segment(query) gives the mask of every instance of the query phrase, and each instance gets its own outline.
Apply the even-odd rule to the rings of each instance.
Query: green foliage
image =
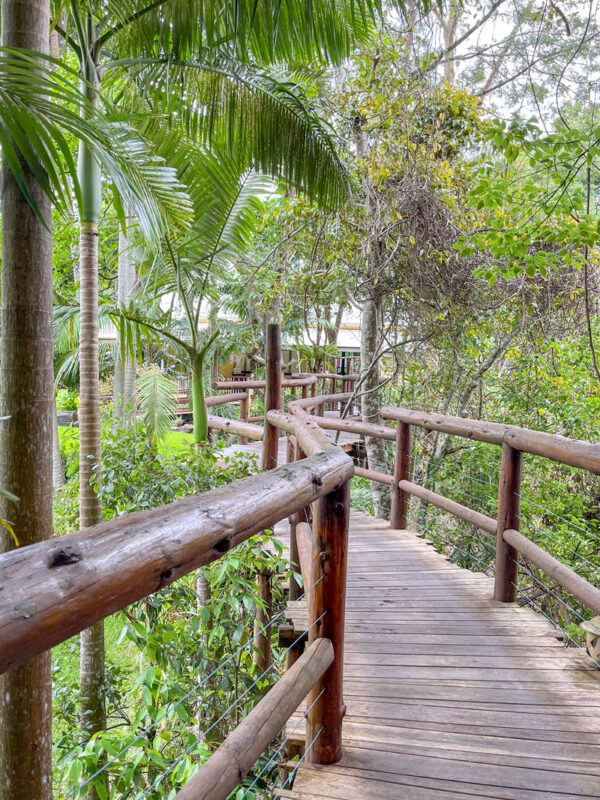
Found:
[[[178,393],[176,381],[157,367],[148,367],[139,374],[137,380],[137,394],[143,422],[150,445],[154,448],[164,439],[175,419],[177,408]]]
[[[148,797],[157,800],[174,788],[181,788],[231,728],[254,705],[276,675],[258,676],[253,665],[252,626],[257,606],[261,604],[255,581],[256,572],[267,570],[281,576],[285,567],[280,544],[267,535],[249,540],[202,571],[210,584],[209,602],[200,606],[194,575],[188,576],[111,618],[122,630],[110,645],[107,687],[108,730],[82,744],[76,714],[78,698],[77,680],[71,669],[55,669],[56,759],[59,791],[73,791],[105,762],[110,761],[110,798],[131,798],[156,783]],[[195,492],[199,493],[248,474],[256,466],[247,457],[225,458],[209,446],[176,453],[156,451],[149,442],[142,427],[115,431],[108,409],[103,429],[103,479],[99,489],[106,518],[162,505]],[[59,490],[56,511],[59,532],[66,531],[76,520],[64,518],[76,511],[76,430],[62,435],[62,449],[72,456],[67,486]],[[60,664],[77,655],[77,639],[62,647]],[[273,589],[276,608],[284,601],[280,583],[275,576]],[[198,731],[210,730],[206,738],[198,738]],[[84,798],[84,786],[73,797]]]
[[[597,178],[591,176],[591,168],[596,165],[600,152],[597,142],[600,129],[587,132],[574,128],[560,129],[544,134],[535,120],[523,121],[515,118],[510,124],[500,121],[489,126],[487,137],[491,147],[489,158],[483,161],[475,174],[475,184],[470,192],[470,202],[482,215],[485,223],[481,231],[465,237],[456,247],[466,256],[473,255],[476,249],[489,252],[493,257],[492,264],[478,270],[478,274],[493,283],[499,275],[509,278],[524,274],[532,278],[538,274],[545,278],[551,271],[573,266],[579,269],[600,240],[600,222],[588,196],[596,191]]]
[[[56,406],[58,411],[76,411],[79,407],[79,397],[77,392],[66,389],[59,389],[56,393]]]

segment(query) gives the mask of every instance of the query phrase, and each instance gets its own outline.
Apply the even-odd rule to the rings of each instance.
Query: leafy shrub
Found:
[[[56,393],[56,406],[58,411],[77,411],[79,407],[79,396],[77,392],[64,388],[58,390]]]
[[[56,783],[60,793],[81,800],[87,795],[85,781],[105,764],[109,789],[106,795],[105,774],[92,780],[100,797],[133,799],[149,788],[147,800],[169,797],[189,780],[200,765],[269,687],[278,668],[277,655],[273,670],[261,677],[253,662],[253,622],[261,600],[257,592],[256,573],[272,572],[274,609],[283,608],[284,598],[279,577],[285,569],[279,542],[267,535],[253,537],[198,573],[188,575],[108,619],[106,630],[121,629],[114,639],[108,636],[106,699],[108,719],[107,730],[87,740],[82,737],[77,714],[79,702],[77,673],[67,665],[78,657],[78,637],[64,644],[55,658],[54,685]],[[257,465],[246,456],[224,457],[219,447],[206,446],[175,453],[155,451],[141,427],[118,431],[107,415],[102,432],[102,482],[97,482],[106,518],[162,505],[193,493],[201,493],[251,473]],[[77,434],[68,432],[63,438],[63,450],[68,457],[69,481],[57,494],[56,513],[57,530],[62,533],[76,526],[78,479]],[[262,776],[251,797],[260,797],[266,784]],[[276,626],[270,627],[271,636],[276,646]],[[199,583],[205,579],[209,592],[202,591]]]

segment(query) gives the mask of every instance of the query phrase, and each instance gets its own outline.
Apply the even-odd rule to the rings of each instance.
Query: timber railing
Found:
[[[257,424],[265,421],[264,415],[249,417],[252,391],[265,391],[264,404],[267,409],[284,407],[282,389],[300,389],[302,399],[316,396],[317,390],[329,387],[332,393],[336,393],[338,386],[341,391],[339,396],[346,395],[358,379],[358,375],[339,375],[332,373],[317,373],[281,379],[280,375],[275,388],[278,397],[273,398],[266,395],[274,382],[250,379],[217,381],[214,385],[215,390],[228,393],[207,398],[206,403],[208,407],[240,402],[239,420],[208,414],[208,424],[210,429],[240,437],[240,444],[247,444],[249,440],[261,441],[265,435],[265,428]],[[337,399],[330,402],[334,409],[341,405]],[[269,426],[266,427],[266,435],[269,436]]]
[[[310,611],[309,647],[177,795],[177,800],[206,798],[225,800],[308,694],[306,759],[318,764],[332,763],[341,756],[342,685],[346,559],[349,516],[349,481],[354,471],[352,459],[330,441],[313,420],[290,416],[282,411],[270,411],[268,425],[293,435],[305,458],[156,509],[125,515],[82,531],[15,550],[0,556],[0,672],[5,672],[60,643],[107,616],[158,591],[189,572],[214,561],[255,534],[273,527],[278,521],[312,508],[313,554],[313,583],[304,590]]]
[[[519,533],[519,505],[522,453],[531,453],[600,475],[600,446],[518,427],[388,407],[380,413],[396,427],[326,416],[326,405],[345,408],[354,400],[354,391],[303,397],[288,403],[288,414],[282,408],[280,388],[275,380],[266,392],[265,448],[269,470],[167,506],[123,516],[82,531],[0,555],[0,673],[13,668],[115,612],[159,590],[193,570],[213,562],[245,540],[289,517],[291,524],[290,559],[291,563],[290,596],[292,602],[302,596],[292,574],[301,571],[309,615],[308,648],[279,680],[179,793],[175,800],[225,800],[307,696],[305,759],[317,764],[328,764],[340,759],[342,742],[344,621],[350,495],[349,482],[354,474],[390,485],[392,497],[391,527],[406,529],[408,498],[413,495],[470,523],[496,539],[495,599],[506,602],[515,600],[517,560],[519,552],[581,602],[600,615],[600,590]],[[501,447],[497,519],[490,517],[410,481],[411,425]],[[327,429],[395,442],[394,472],[390,475],[360,468],[324,433]],[[276,467],[278,438],[283,431],[287,436],[287,464]],[[247,392],[230,392],[207,405],[247,400]],[[314,376],[294,380],[307,388],[316,385]],[[339,381],[341,376],[320,376],[316,380]],[[281,362],[273,349],[273,364]],[[229,381],[227,389],[239,389]]]
[[[397,422],[395,427],[316,416],[311,417],[324,429],[348,432],[395,442],[394,474],[386,474],[355,466],[355,475],[388,485],[391,489],[391,528],[403,529],[407,527],[408,498],[412,495],[473,525],[495,540],[495,576],[494,599],[514,603],[517,591],[518,554],[522,555],[583,605],[600,615],[600,589],[563,564],[520,532],[520,510],[522,454],[528,453],[600,475],[600,445],[549,433],[504,424],[385,406],[381,412],[382,418]],[[498,510],[496,519],[488,516],[433,491],[410,480],[411,426],[499,446],[501,450],[498,489]],[[343,401],[351,396],[340,394],[299,400],[288,404],[293,414],[306,416],[329,401]]]

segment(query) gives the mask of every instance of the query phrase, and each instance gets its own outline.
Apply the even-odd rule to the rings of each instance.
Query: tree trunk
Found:
[[[29,188],[46,227],[35,216],[21,194],[5,163],[3,163],[1,197],[2,231],[2,291],[0,359],[0,413],[11,417],[0,424],[0,485],[20,497],[19,504],[0,498],[0,517],[9,520],[22,547],[52,537],[53,320],[52,305],[52,244],[50,203],[26,170]],[[0,677],[0,797],[4,800],[36,799],[52,800],[52,753],[50,652],[47,652]],[[49,43],[49,3],[45,0],[3,0],[1,7],[2,45],[23,47],[47,52]],[[0,552],[12,549],[12,543],[8,536],[0,534]]]
[[[194,434],[194,443],[196,447],[205,441],[208,436],[208,423],[204,389],[204,354],[196,354],[192,361],[192,403]]]
[[[79,410],[80,432],[80,528],[87,528],[102,521],[101,501],[91,481],[93,474],[98,481],[101,453],[99,383],[98,259],[98,223],[101,205],[101,175],[98,163],[90,149],[82,143],[79,150],[78,171],[83,198],[80,227],[80,406]],[[80,654],[81,726],[88,736],[105,729],[105,710],[104,691],[105,671],[104,624],[100,621],[80,634]],[[95,103],[96,97],[88,87],[84,87],[91,101]],[[97,792],[92,788],[88,793],[89,800],[96,800]],[[96,75],[86,76],[94,82]]]
[[[97,225],[82,220],[80,241],[81,299],[80,352],[80,528],[87,528],[102,521],[101,501],[92,483],[92,476],[97,480],[101,454],[99,394],[98,326]],[[100,622],[81,633],[80,675],[82,700],[81,711],[81,726],[90,735],[104,729],[105,723],[104,698],[104,622]]]
[[[131,354],[121,353],[120,339],[118,339],[115,366],[114,409],[116,418],[122,423],[131,424],[135,419],[135,406],[136,402],[135,383],[136,376],[135,365],[135,343],[133,360]],[[119,232],[119,249],[117,283],[117,305],[121,308],[128,307],[136,288],[137,276],[134,262],[131,256],[131,244],[125,233]]]
[[[381,303],[380,298],[371,296],[365,300],[361,319],[361,349],[362,381],[360,386],[361,398],[361,412],[363,421],[376,424],[380,423],[380,392],[378,388],[380,381],[380,370],[378,354],[380,348],[379,333],[382,324]],[[364,437],[369,468],[381,472],[387,472],[385,443],[380,439],[373,437]],[[374,512],[377,517],[389,519],[391,500],[389,489],[386,485],[376,482],[371,482]]]
[[[215,383],[220,380],[219,361],[219,352],[216,347],[211,362],[211,376],[210,386],[214,387]],[[217,318],[219,307],[217,301],[211,301],[209,316],[209,331],[212,336],[217,330]]]
[[[344,304],[340,303],[336,312],[333,323],[333,328],[327,329],[326,333],[327,339],[327,344],[332,345],[337,345],[337,342],[344,312],[346,307]]]
[[[54,398],[53,419],[53,433],[52,456],[53,489],[58,489],[65,485],[65,473],[60,450],[60,446],[56,402]]]
[[[456,53],[453,50],[456,39],[456,33],[458,22],[458,13],[457,4],[451,1],[447,10],[447,16],[439,15],[444,41],[444,45],[445,49],[448,53],[443,65],[444,73],[444,78],[449,85],[454,85],[456,80],[455,57]]]

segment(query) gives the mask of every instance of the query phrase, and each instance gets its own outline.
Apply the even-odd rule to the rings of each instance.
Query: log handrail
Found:
[[[265,379],[250,379],[246,380],[218,381],[214,383],[214,388],[218,390],[225,390],[262,389],[266,388],[267,382]],[[285,388],[292,388],[305,386],[309,386],[318,382],[320,375],[316,374],[295,378],[281,379],[281,386]]]
[[[56,645],[101,619],[158,590],[191,571],[215,560],[233,547],[334,490],[350,478],[353,471],[352,461],[341,449],[334,446],[317,427],[298,420],[298,433],[309,453],[307,459],[219,487],[200,496],[191,496],[162,507],[119,517],[91,528],[0,555],[0,672],[5,671]]]
[[[237,419],[216,416],[208,414],[208,424],[209,428],[230,434],[236,435],[242,438],[258,441],[263,440],[264,431],[263,427]]]
[[[422,427],[431,431],[436,431],[497,445],[507,444],[516,450],[544,457],[571,466],[584,469],[595,474],[600,474],[600,445],[540,431],[499,423],[493,423],[477,420],[399,408],[384,407],[381,412],[382,417]]]
[[[249,395],[249,391],[241,391],[237,392],[231,392],[226,394],[209,396],[205,398],[206,407],[211,407],[225,405],[225,404],[241,402],[248,399]]]
[[[403,480],[398,482],[399,489],[437,507],[438,507],[490,534],[495,535],[497,528],[497,520],[474,510],[464,505],[443,496],[411,481]]]
[[[321,395],[294,401],[289,404],[289,411],[304,419],[310,419],[325,429],[348,431],[396,442],[396,458],[395,475],[408,474],[408,428],[412,425],[503,447],[499,483],[499,510],[497,520],[406,479],[395,480],[395,476],[356,466],[354,472],[356,476],[389,485],[394,490],[397,485],[396,503],[402,507],[406,496],[411,495],[432,504],[473,525],[485,533],[496,536],[496,562],[502,568],[496,570],[494,597],[505,602],[513,602],[516,595],[516,554],[521,553],[585,606],[600,615],[600,589],[563,564],[518,531],[521,452],[529,453],[600,475],[600,445],[521,427],[400,408],[383,407],[381,417],[396,421],[396,428],[349,420],[338,420],[310,414],[327,402],[335,399],[348,400],[351,393],[333,395]],[[393,516],[405,520],[405,509],[392,515],[392,527],[402,527]],[[402,425],[403,445],[399,438]],[[401,455],[403,462],[400,467],[397,462]]]

